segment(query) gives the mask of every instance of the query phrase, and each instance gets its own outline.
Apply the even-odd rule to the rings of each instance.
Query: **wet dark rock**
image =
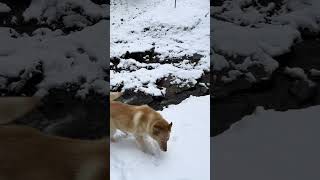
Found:
[[[120,101],[128,103],[134,105],[150,104],[153,100],[153,99],[152,95],[148,95],[142,92],[136,92],[133,90],[126,90],[123,95],[119,98]]]
[[[195,96],[209,95],[210,73],[206,72],[198,79],[196,84],[180,84],[172,83],[176,78],[171,76],[165,77],[157,80],[156,84],[159,89],[165,89],[166,93],[162,96],[155,96],[151,95],[132,89],[126,89],[123,96],[119,100],[126,103],[134,105],[140,105],[147,104],[157,110],[160,110],[169,105],[174,104],[178,104],[185,99],[192,95]],[[117,67],[120,62],[120,58],[125,59],[133,59],[141,63],[150,64],[150,63],[169,64],[178,64],[187,59],[189,63],[196,65],[200,60],[203,56],[199,54],[186,55],[179,57],[175,57],[171,58],[167,57],[160,61],[157,56],[162,55],[152,49],[142,52],[127,52],[119,58],[117,57],[112,57],[111,60],[112,65],[110,67],[111,70],[115,70],[117,72],[124,71],[131,72],[131,69],[122,69]],[[117,87],[112,87],[112,91],[122,91],[122,86]]]
[[[302,103],[307,101],[314,97],[314,96],[316,92],[315,86],[312,86],[310,83],[310,82],[303,80],[298,80],[294,81],[289,89],[289,92],[298,99],[298,101]]]
[[[159,62],[159,58],[156,56],[161,55],[153,50],[155,50],[153,47],[152,49],[142,52],[129,52],[127,51],[123,56],[122,54],[121,58],[126,59],[134,59],[139,62],[142,63],[155,63]]]
[[[204,83],[209,83],[209,79],[208,82],[207,82],[200,80],[199,80],[197,84],[195,86],[186,88],[178,88],[177,86],[173,86],[168,84],[170,86],[165,86],[166,90],[167,93],[163,96],[154,96],[138,91],[127,89],[129,90],[125,90],[123,96],[118,99],[121,101],[129,104],[136,105],[144,105],[146,104],[153,108],[157,110],[161,110],[169,105],[176,104],[178,104],[187,98],[191,96],[198,96],[209,95],[209,88],[200,84],[206,82]],[[203,77],[202,79],[205,79],[205,76],[209,78],[209,72],[207,72]]]
[[[91,0],[93,3],[101,5],[104,4],[110,4],[110,0]]]
[[[97,94],[93,94],[85,99],[78,98],[63,89],[61,89],[42,98],[42,105],[33,111],[13,122],[13,124],[17,124],[30,126],[40,130],[48,134],[66,137],[82,139],[94,139],[101,138],[108,135],[109,129],[108,115],[109,113],[109,106],[108,101],[109,97],[105,97]]]
[[[257,65],[259,64],[248,67],[248,72],[252,73],[253,76],[259,81],[260,81],[264,78],[268,77],[267,73],[262,65]]]
[[[242,77],[238,79],[229,83],[227,83],[223,86],[221,86],[213,87],[213,90],[215,99],[223,98],[228,96],[236,92],[237,92],[249,89],[252,87],[252,83],[251,83],[246,79],[243,77]]]
[[[108,122],[109,106],[108,101],[109,97],[105,94],[101,94],[91,90],[89,92],[85,98],[78,97],[77,93],[80,88],[80,84],[73,83],[75,84],[67,84],[52,88],[49,90],[47,95],[42,98],[42,105],[35,110],[21,118],[16,120],[13,124],[26,125],[40,130],[46,133],[59,136],[83,139],[90,139],[99,138],[108,135],[109,124]],[[6,77],[7,86],[1,87],[0,92],[3,94],[0,96],[33,96],[38,90],[37,85],[42,81],[43,77],[42,67],[40,62],[35,68],[27,69],[21,72],[19,77]]]

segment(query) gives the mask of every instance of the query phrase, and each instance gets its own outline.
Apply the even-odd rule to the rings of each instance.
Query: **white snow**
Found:
[[[227,61],[225,57],[215,53],[214,52],[211,58],[211,62],[213,66],[214,70],[215,70],[219,71],[229,67],[229,63]]]
[[[320,76],[320,70],[312,68],[311,70],[310,68],[310,72],[311,76],[318,76],[316,77]]]
[[[290,76],[294,78],[297,78],[303,80],[308,80],[308,76],[307,75],[302,68],[296,67],[285,67],[284,72],[284,73],[289,75]]]
[[[110,11],[111,15],[111,57],[121,56],[123,54],[127,51],[133,52],[136,51],[144,51],[155,47],[155,51],[160,53],[165,56],[178,57],[187,54],[191,55],[197,53],[207,55],[210,44],[209,38],[210,33],[209,12],[209,0],[182,0],[178,2],[177,8],[174,8],[174,1],[168,0],[131,1],[125,1],[126,3],[121,4],[114,0],[111,3]],[[126,43],[116,43],[123,40]]]
[[[91,88],[97,92],[105,94],[109,88],[109,83],[103,79],[108,75],[104,70],[108,67],[108,63],[106,55],[109,50],[107,44],[107,36],[109,29],[109,22],[104,19],[107,7],[94,4],[89,0],[81,0],[83,4],[79,4],[80,2],[72,0],[64,1],[59,0],[43,1],[33,0],[30,6],[24,13],[25,18],[28,20],[35,17],[40,18],[46,18],[48,25],[52,28],[50,23],[60,16],[68,17],[66,15],[74,16],[78,15],[74,11],[68,12],[73,7],[85,8],[83,16],[87,16],[91,18],[103,18],[95,24],[82,24],[82,30],[71,32],[67,35],[59,29],[53,30],[46,28],[39,28],[30,34],[19,34],[13,29],[5,27],[0,27],[0,41],[6,44],[0,47],[0,76],[7,77],[25,77],[34,70],[37,64],[42,63],[44,79],[38,86],[38,90],[37,94],[45,95],[48,90],[53,87],[57,87],[68,83],[81,85],[78,95],[84,97]],[[14,90],[22,86],[20,82],[10,84],[9,87]],[[26,73],[20,74],[24,69]],[[88,5],[91,9],[86,9]],[[82,22],[76,20],[72,22]],[[41,16],[38,16],[40,12]]]
[[[51,24],[58,20],[56,19],[62,18],[63,23],[66,27],[70,27],[74,26],[79,27],[84,27],[92,24],[88,20],[98,19],[102,17],[107,18],[109,13],[106,5],[98,5],[94,3],[89,0],[45,0],[47,1],[39,0],[32,0],[31,5],[27,8],[23,14],[24,20],[28,21],[32,19],[37,19],[40,23],[44,23]]]
[[[271,73],[278,67],[278,63],[272,58],[273,56],[280,55],[284,53],[289,52],[290,48],[293,44],[294,40],[298,39],[300,36],[299,32],[289,26],[265,25],[258,28],[244,27],[236,25],[231,23],[213,19],[211,23],[213,23],[215,27],[211,32],[212,38],[212,44],[214,52],[218,52],[230,56],[234,56],[234,55],[247,57],[251,57],[257,60],[260,64],[264,65],[266,71]]]
[[[239,57],[250,58],[255,61],[255,64],[260,64],[264,66],[266,72],[270,75],[274,70],[278,68],[278,64],[273,57],[289,52],[292,46],[301,39],[301,30],[306,29],[312,32],[320,32],[320,2],[317,0],[285,0],[278,8],[274,2],[270,2],[267,6],[262,6],[258,1],[250,0],[225,0],[222,6],[212,7],[211,16],[211,22],[213,26],[211,34],[211,44],[213,51],[213,57],[216,53],[225,57],[229,65],[224,65],[224,67],[233,67],[230,69],[235,69],[240,70],[241,67],[230,64],[233,60],[229,57]],[[214,70],[221,71],[220,67],[214,68]],[[221,65],[213,63],[214,66]],[[220,62],[221,58],[216,60]]]
[[[118,72],[110,71],[110,84],[113,86],[119,86],[123,85],[123,89],[134,89],[151,94],[155,96],[160,96],[166,93],[161,89],[157,88],[156,83],[158,79],[165,78],[169,77],[171,75],[176,81],[180,80],[178,84],[181,85],[189,83],[196,84],[196,79],[200,78],[203,73],[203,69],[197,69],[196,67],[192,66],[185,68],[176,67],[172,64],[168,64],[160,65],[159,63],[149,64],[138,63],[134,60],[122,60],[118,67],[126,67],[128,63],[132,62],[137,65],[140,65],[139,69],[131,72],[129,71],[124,71]],[[127,70],[135,68],[137,66],[131,66],[126,68]],[[145,66],[153,67],[153,69],[146,69]]]
[[[275,22],[273,23],[288,24],[293,27],[298,28],[304,28],[308,29],[313,32],[319,32],[320,28],[319,19],[320,21],[320,12],[319,10],[320,6],[320,2],[317,0],[287,0],[287,2],[281,9],[279,15],[270,18]]]
[[[219,180],[286,180],[319,179],[320,175],[318,166],[320,158],[319,152],[320,146],[318,142],[320,123],[319,119],[320,105],[304,109],[281,112],[273,110],[265,110],[260,107],[251,115],[245,117],[223,133],[211,139],[212,150],[211,159],[211,173],[212,179]],[[266,71],[270,74],[279,67],[274,57],[291,51],[291,47],[301,40],[301,29],[316,33],[320,32],[320,0],[284,0],[280,7],[276,7],[275,1],[263,6],[256,0],[225,0],[222,6],[213,7],[211,13],[212,17],[211,22],[213,26],[212,31],[211,47],[213,51],[213,55],[219,63],[213,63],[215,72],[229,68],[229,72],[223,73],[222,80],[229,82],[244,74],[252,82],[256,81],[255,77],[247,71],[250,66],[259,64],[263,65]],[[307,81],[314,86],[312,81],[308,79],[308,74],[302,69],[298,67],[285,67],[284,73],[296,79]],[[320,71],[312,68],[309,72],[311,76],[318,76]]]
[[[1,3],[0,1],[0,13],[7,13],[11,11],[11,8],[7,5],[5,3]]]
[[[144,153],[138,149],[138,147],[132,137],[122,139],[115,143],[112,143],[110,147],[110,164],[111,180],[148,180],[152,179],[157,180],[200,180],[210,180],[210,96],[204,96],[202,97],[190,97],[178,105],[172,105],[160,112],[169,122],[173,122],[171,137],[168,143],[168,152],[160,152],[154,141],[150,139],[150,144],[153,144],[152,148],[156,155],[154,156]]]
[[[320,124],[319,118],[320,106],[316,106],[298,110],[291,110],[284,112],[280,112],[272,110],[264,110],[261,108],[257,108],[256,112],[249,116],[244,117],[242,120],[235,124],[228,130],[222,134],[211,139],[212,151],[211,159],[212,175],[213,179],[218,180],[223,180],[246,179],[251,180],[255,179],[264,180],[290,180],[313,179],[319,179],[320,175],[318,166],[320,157],[320,144],[318,138],[320,134],[319,128]]]
[[[316,85],[313,81],[308,78],[308,76],[302,68],[296,67],[285,67],[284,71],[283,72],[293,78],[297,78],[296,79],[307,81],[310,86],[314,86]],[[313,74],[312,73],[312,72],[315,73],[313,69],[313,72],[311,68],[310,73],[311,71],[311,75],[315,75]]]
[[[171,76],[175,78],[183,84],[194,85],[205,71],[209,71],[210,63],[209,57],[210,45],[210,33],[209,0],[182,0],[177,3],[177,8],[174,8],[174,1],[168,0],[132,1],[117,1],[115,0],[111,2],[110,12],[111,10],[111,38],[110,42],[111,48],[111,57],[115,57],[120,58],[122,69],[129,63],[134,65],[134,69],[124,69],[120,72],[111,70],[111,81],[110,83],[111,89],[116,89],[120,86],[124,85],[123,90],[128,89],[139,90],[143,92],[157,96],[163,95],[165,91],[157,86],[155,82],[162,78]],[[148,63],[147,64],[136,62],[134,60],[123,59],[119,57],[127,52],[142,52],[154,48],[155,52],[160,53],[157,57],[159,61],[152,64]],[[183,57],[179,63],[159,63],[169,58],[179,58],[185,55],[191,56],[196,53],[203,56],[198,63],[192,63]]]

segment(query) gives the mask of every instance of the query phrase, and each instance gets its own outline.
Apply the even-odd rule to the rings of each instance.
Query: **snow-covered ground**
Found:
[[[211,176],[216,180],[233,180],[238,179],[257,180],[289,180],[316,179],[320,179],[319,167],[320,153],[319,132],[320,123],[319,118],[320,106],[314,106],[306,109],[296,110],[291,110],[284,112],[279,112],[272,110],[265,110],[262,108],[257,108],[256,112],[249,116],[244,117],[240,122],[232,126],[232,128],[224,133],[211,139],[212,149],[211,160],[212,158],[211,168],[212,166]]]
[[[292,46],[303,43],[306,37],[317,37],[320,30],[320,0],[291,0],[275,1],[253,0],[225,0],[218,6],[212,7],[211,16],[212,27],[211,32],[212,63],[216,77],[221,83],[220,87],[226,87],[228,83],[238,80],[238,90],[242,88],[239,84],[245,84],[238,79],[245,77],[248,81],[253,82],[269,79],[270,75],[277,69],[284,75],[293,79],[281,81],[280,77],[275,75],[268,85],[277,86],[275,82],[280,82],[278,88],[282,88],[282,82],[292,83],[291,80],[307,82],[310,87],[320,87],[317,83],[310,80],[310,76],[317,76],[319,71],[312,66],[296,67],[290,63],[292,59],[303,61],[315,62],[313,66],[318,67],[316,62],[303,57],[303,53],[297,56]],[[314,106],[303,109],[283,111],[265,110],[260,106],[252,115],[245,116],[223,133],[211,138],[211,177],[216,180],[285,180],[319,179],[320,144],[318,140],[320,123],[319,119],[320,111],[320,106]],[[234,105],[254,106],[258,104],[266,104],[268,108],[275,106],[279,109],[291,109],[289,101],[299,99],[292,95],[291,99],[279,98],[279,107],[276,101],[269,101],[258,96],[267,97],[262,92],[279,93],[263,85],[257,90],[247,85],[245,93],[232,91],[236,96],[227,95],[223,103],[235,108],[235,114],[251,108],[238,108]],[[219,123],[224,124],[223,119],[228,123],[228,112],[221,111]],[[312,103],[303,102],[301,107],[310,106],[319,94],[317,89],[317,95],[310,93]],[[283,58],[276,57],[290,52],[292,56],[287,56]],[[280,65],[284,67],[278,68],[280,60],[288,60]],[[290,92],[287,87],[283,87],[284,93]],[[252,102],[254,97],[258,97],[256,102]],[[309,53],[306,47],[305,56]],[[241,100],[245,102],[234,103]],[[304,89],[311,90],[308,86]],[[274,97],[282,96],[281,93]],[[264,67],[262,70],[256,67]]]
[[[11,8],[5,4],[0,2],[0,13],[6,13],[11,11]]]
[[[32,0],[30,5],[21,15],[19,22],[29,23],[32,19],[37,21],[36,29],[29,34],[25,33],[19,33],[14,29],[7,27],[0,27],[0,42],[5,45],[0,46],[0,87],[8,86],[9,90],[18,91],[23,85],[24,81],[8,84],[7,79],[12,78],[18,78],[25,79],[32,75],[32,72],[40,70],[36,69],[38,64],[42,66],[43,80],[38,85],[36,95],[44,95],[50,88],[62,86],[68,84],[77,84],[81,86],[77,95],[85,96],[90,89],[105,94],[109,88],[109,84],[105,79],[107,75],[108,60],[106,56],[109,49],[107,45],[107,36],[109,28],[108,16],[108,6],[95,4],[88,0],[83,0],[79,1],[73,0],[54,0],[44,1]],[[10,10],[7,5],[0,3],[0,11]],[[62,31],[66,28],[73,28],[76,30],[70,31]],[[12,17],[14,24],[18,17]]]
[[[213,53],[212,63],[215,71],[221,71],[222,69],[237,70],[252,80],[250,67],[257,66],[262,66],[265,72],[264,77],[256,77],[262,74],[257,75],[253,74],[253,78],[264,79],[269,78],[271,73],[278,68],[279,64],[273,57],[289,52],[291,47],[297,42],[301,40],[301,30],[305,30],[316,33],[320,31],[320,2],[317,0],[285,0],[282,2],[273,2],[249,0],[225,0],[223,5],[211,7],[211,22],[213,26],[211,33],[211,46]],[[226,72],[221,80],[229,82],[236,79],[231,77]],[[234,59],[238,59],[236,63]]]
[[[120,63],[116,64],[110,63],[111,67],[122,70],[111,70],[111,89],[116,89],[122,86],[122,90],[129,89],[138,90],[156,96],[160,96],[165,94],[167,90],[157,86],[156,82],[164,78],[173,77],[174,81],[170,83],[175,84],[193,86],[205,71],[209,71],[210,60],[209,59],[210,41],[209,37],[210,33],[209,0],[183,0],[177,1],[177,7],[174,9],[174,1],[168,0],[133,1],[127,0],[122,1],[116,0],[112,0],[110,9],[111,17],[111,57],[116,57],[120,59]],[[149,56],[143,57],[143,63],[133,59],[125,59],[121,56],[127,52],[144,52],[153,48],[157,55],[153,57],[156,61],[150,62]],[[192,56],[197,53],[203,57],[197,62],[193,62],[182,56]],[[170,62],[174,58],[181,58],[180,62]],[[134,67],[128,70],[128,66]]]
[[[152,145],[152,149],[155,154],[154,156],[144,153],[138,149],[137,145],[132,137],[122,139],[118,142],[110,144],[110,164],[111,180],[165,180],[209,180],[210,178],[210,124],[210,96],[204,96],[202,97],[191,97],[185,100],[180,105],[172,105],[160,112],[169,122],[173,122],[171,137],[168,143],[168,151],[164,153],[159,151],[157,146],[154,141],[150,139],[149,141]]]
[[[181,89],[194,86],[205,72],[209,72],[210,62],[209,58],[210,44],[209,0],[178,0],[176,9],[173,0],[150,0],[146,1],[112,0],[110,10],[111,30],[110,51],[111,55],[110,72],[110,89],[115,90],[136,90],[154,96],[164,96],[167,88],[157,85],[160,80],[170,79],[170,84],[177,86]],[[160,152],[154,141],[149,139],[154,156],[141,152],[132,137],[125,138],[116,143],[111,144],[110,169],[112,180],[148,180],[152,179],[185,180],[209,180],[210,148],[210,96],[191,97],[176,105],[171,105],[160,112],[169,122],[173,122],[172,134],[168,144],[168,152]],[[126,52],[133,53],[141,53],[145,57],[125,58]],[[194,59],[196,53],[198,60]]]

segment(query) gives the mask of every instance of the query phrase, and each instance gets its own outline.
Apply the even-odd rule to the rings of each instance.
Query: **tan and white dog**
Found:
[[[159,145],[162,151],[167,151],[167,143],[170,137],[171,130],[172,126],[172,121],[170,124],[156,111],[150,107],[146,105],[138,106],[130,105],[119,102],[113,100],[122,95],[120,93],[111,93],[110,100],[110,133],[111,141],[115,141],[114,136],[117,129],[125,133],[130,133],[134,135],[138,143],[141,147],[144,152],[148,151],[144,138],[148,135],[156,141]]]
[[[99,140],[79,140],[59,137],[46,135],[35,129],[27,126],[5,125],[0,125],[0,180],[19,180],[23,179],[30,180],[104,180],[109,179],[109,140],[106,138]],[[40,98],[34,97],[2,97],[0,100],[0,124],[7,124],[35,109],[40,102]]]
[[[113,101],[123,95],[123,93],[121,92],[111,92],[110,95],[110,101]]]
[[[105,180],[109,179],[109,144],[107,139],[99,140],[80,140],[50,136],[43,134],[37,130],[29,127],[21,126],[0,126],[0,180],[19,180],[23,179],[30,180]]]
[[[35,109],[35,108],[41,104],[41,99],[38,97],[0,97],[0,124],[6,124],[18,118],[19,118]]]

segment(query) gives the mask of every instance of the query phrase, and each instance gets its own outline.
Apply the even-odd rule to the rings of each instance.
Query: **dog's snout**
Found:
[[[164,142],[161,146],[162,151],[166,152],[167,150],[167,144],[165,143]]]
[[[166,152],[167,151],[167,147],[162,147],[162,149],[161,147],[162,151]]]

